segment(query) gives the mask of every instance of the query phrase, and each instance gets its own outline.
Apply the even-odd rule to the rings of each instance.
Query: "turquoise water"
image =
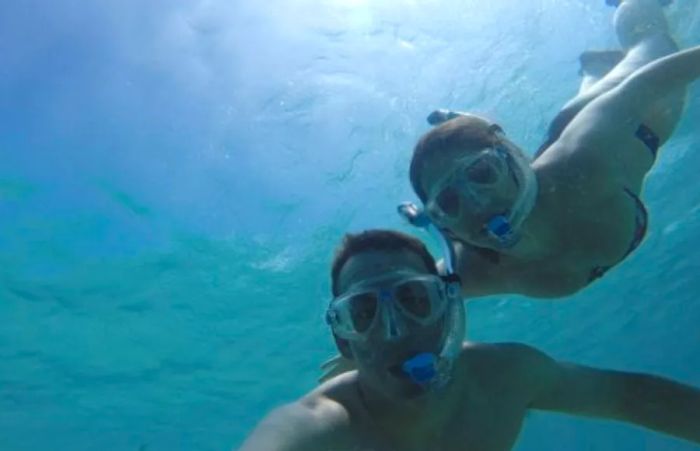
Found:
[[[465,108],[497,118],[513,140],[534,151],[555,111],[577,90],[577,56],[582,49],[614,46],[611,13],[602,0],[448,1],[351,0],[244,2],[167,0],[83,2],[0,2],[0,450],[220,450],[234,448],[268,410],[314,387],[319,363],[335,352],[321,318],[328,295],[328,262],[342,232],[377,226],[406,229],[393,212],[397,201],[413,198],[406,177],[412,143],[427,128],[423,118],[435,107]],[[497,297],[468,303],[469,336],[480,341],[518,340],[536,345],[557,358],[613,368],[655,372],[698,385],[700,381],[700,278],[700,185],[696,171],[700,166],[700,85],[694,85],[685,118],[648,179],[644,194],[651,212],[651,231],[640,250],[596,284],[565,301],[535,302],[519,297]],[[691,450],[688,444],[629,426],[534,413],[524,428],[517,450]],[[700,7],[696,0],[678,0],[668,13],[681,45],[700,44]]]

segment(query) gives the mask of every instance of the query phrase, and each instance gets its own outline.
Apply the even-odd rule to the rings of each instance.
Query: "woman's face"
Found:
[[[442,152],[434,154],[425,161],[422,172],[421,182],[426,194],[425,207],[428,214],[433,222],[450,236],[479,247],[494,247],[485,224],[496,215],[507,215],[518,197],[520,187],[513,162],[507,147],[502,146],[477,150]]]

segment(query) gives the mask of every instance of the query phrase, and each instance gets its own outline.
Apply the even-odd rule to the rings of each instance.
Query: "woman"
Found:
[[[430,219],[455,245],[457,271],[462,278],[464,295],[475,296],[502,293],[517,293],[537,297],[559,297],[574,293],[598,278],[632,252],[643,239],[647,225],[647,212],[639,197],[644,178],[654,163],[659,147],[669,139],[682,111],[687,85],[700,76],[700,46],[680,53],[671,39],[659,0],[624,0],[617,8],[615,19],[616,32],[625,52],[621,60],[595,84],[588,79],[586,88],[564,108],[550,129],[550,137],[534,162],[529,162],[524,152],[506,137],[500,127],[474,115],[434,113],[428,120],[439,124],[420,139],[414,151],[410,172],[411,182]]]

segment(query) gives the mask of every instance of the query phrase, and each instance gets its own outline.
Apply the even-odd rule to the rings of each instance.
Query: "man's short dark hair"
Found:
[[[451,119],[433,128],[421,137],[414,149],[409,172],[411,184],[418,197],[425,203],[427,195],[420,179],[426,159],[439,152],[462,152],[475,151],[496,145],[499,141],[498,132],[503,132],[499,126],[477,116],[467,115]]]
[[[390,230],[372,229],[356,234],[346,234],[341,244],[336,250],[332,265],[331,276],[331,289],[334,296],[339,295],[338,278],[345,263],[354,255],[367,251],[397,251],[406,250],[414,253],[421,258],[428,271],[433,274],[437,274],[436,262],[424,244],[416,238],[401,232]]]

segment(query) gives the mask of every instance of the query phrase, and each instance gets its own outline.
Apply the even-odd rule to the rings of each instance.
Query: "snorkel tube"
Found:
[[[429,353],[420,353],[405,361],[402,365],[402,370],[409,377],[411,381],[427,390],[436,390],[445,386],[451,378],[452,367],[461,350],[465,332],[465,308],[460,296],[461,289],[459,279],[454,272],[455,250],[449,241],[432,222],[424,211],[414,203],[404,202],[397,207],[398,213],[411,224],[427,231],[442,244],[445,270],[447,280],[446,293],[449,302],[445,327],[443,335],[443,344],[439,354]]]
[[[529,165],[527,158],[520,152],[508,152],[509,167],[515,176],[520,189],[514,204],[506,214],[496,215],[490,218],[484,225],[490,237],[499,249],[507,249],[517,244],[521,237],[520,228],[529,215],[536,201],[538,190],[538,185],[536,177]]]
[[[450,242],[436,226],[422,208],[411,202],[404,202],[398,205],[397,210],[398,214],[410,224],[426,231],[440,244],[443,253],[445,268],[445,275],[454,274],[453,263],[456,257],[454,249]]]
[[[537,197],[538,185],[536,177],[530,166],[529,160],[522,152],[506,149],[501,146],[497,146],[497,150],[506,154],[509,169],[514,175],[520,189],[517,197],[511,208],[506,213],[492,216],[483,224],[489,237],[497,249],[507,249],[517,244],[521,237],[520,228],[534,206]],[[438,109],[428,115],[427,120],[430,125],[436,126],[452,119],[459,117],[474,116],[467,113],[443,109]],[[492,124],[494,131],[499,138],[505,138],[504,134],[496,124]]]

